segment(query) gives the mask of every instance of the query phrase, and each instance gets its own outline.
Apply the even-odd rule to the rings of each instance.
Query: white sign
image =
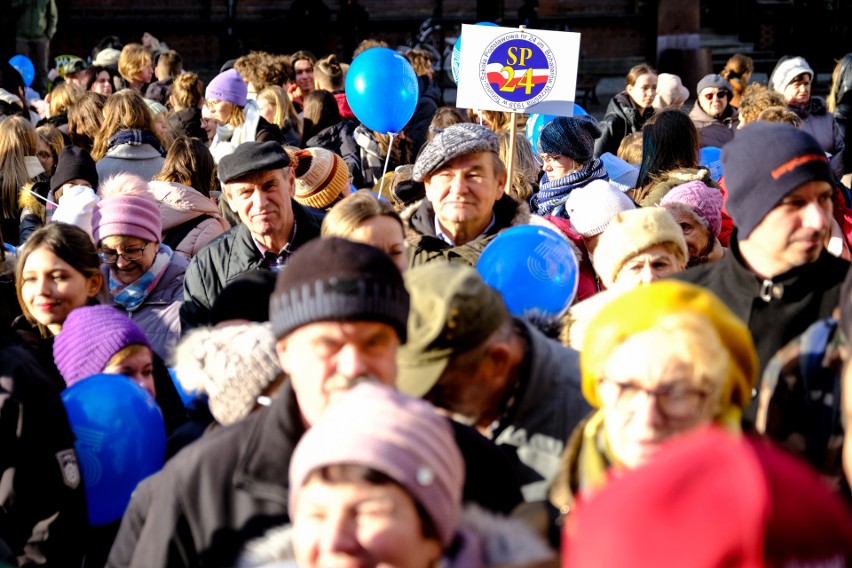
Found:
[[[580,44],[580,33],[469,25],[462,25],[461,56],[456,106],[464,108],[510,111],[563,116],[573,116]]]

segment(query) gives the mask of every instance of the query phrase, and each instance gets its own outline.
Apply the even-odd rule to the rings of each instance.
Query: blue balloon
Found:
[[[168,368],[169,373],[176,390],[184,406],[184,407],[188,407],[196,398],[194,394],[186,392],[181,383],[177,374],[176,370],[172,368]]]
[[[27,57],[18,53],[9,60],[10,65],[20,73],[26,86],[30,87],[35,77],[35,69],[31,60]]]
[[[455,43],[453,48],[451,64],[451,68],[453,79],[456,84],[458,83],[458,76],[461,54],[461,48],[462,36],[460,34]],[[478,26],[495,27],[500,27],[496,24],[491,22],[481,22],[474,24]]]
[[[711,177],[714,181],[718,181],[723,176],[721,158],[721,149],[717,147],[708,147],[700,148],[699,155],[699,164],[709,169]]]
[[[388,48],[372,48],[363,52],[353,60],[346,75],[345,91],[347,100],[354,114],[367,128],[383,134],[400,132],[412,117],[418,100],[419,90],[417,77],[413,68],[404,56]]]
[[[62,396],[71,428],[76,438],[75,446],[85,486],[90,524],[96,526],[106,524],[121,518],[138,483],[145,478],[161,469],[165,459],[166,439],[164,420],[156,402],[150,394],[126,376],[100,373],[82,380],[63,391]]]
[[[548,228],[531,225],[511,227],[500,233],[483,251],[475,267],[484,281],[500,292],[510,312],[516,316],[532,315],[559,316],[569,307],[575,296],[579,279],[579,268],[572,249],[566,238]]]

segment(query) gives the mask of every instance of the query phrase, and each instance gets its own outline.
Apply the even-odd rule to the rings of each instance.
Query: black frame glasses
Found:
[[[128,253],[127,251],[120,253],[116,251],[109,251],[99,250],[98,255],[104,263],[109,264],[117,263],[119,255],[127,261],[136,261],[141,259],[144,255],[145,250],[150,243],[150,241],[144,241],[144,245],[138,249],[138,252]]]

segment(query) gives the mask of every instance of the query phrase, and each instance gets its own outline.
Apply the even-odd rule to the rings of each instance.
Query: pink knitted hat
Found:
[[[54,360],[60,373],[69,387],[75,383],[90,376],[101,373],[108,362],[116,353],[128,346],[137,344],[151,347],[145,334],[126,314],[111,306],[104,305],[82,307],[72,310],[64,322],[61,332],[55,338],[53,348]]]
[[[445,547],[451,543],[459,521],[462,490],[465,473],[463,460],[447,418],[439,415],[433,407],[424,401],[406,396],[393,389],[374,383],[361,383],[327,410],[302,438],[295,451],[290,465],[290,515],[293,519],[301,489],[312,472],[325,466],[349,464],[367,467],[385,474],[399,484],[428,513]]]
[[[101,202],[97,203],[92,218],[93,238],[96,245],[109,236],[133,236],[149,242],[162,242],[162,221],[158,204],[148,190],[146,182],[135,176],[127,174],[120,174],[105,181],[99,192],[102,196]]]
[[[706,220],[714,235],[718,236],[721,230],[722,217],[723,197],[718,189],[709,187],[701,181],[696,180],[674,187],[664,196],[660,203],[661,207],[668,203],[681,203],[693,209],[697,215]]]

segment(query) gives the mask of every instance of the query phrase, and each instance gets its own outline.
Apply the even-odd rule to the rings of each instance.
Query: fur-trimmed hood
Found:
[[[440,567],[445,568],[484,568],[503,565],[529,565],[553,559],[554,555],[550,548],[525,524],[518,520],[499,516],[473,505],[466,505],[462,512],[456,540],[451,547],[454,551],[443,557]],[[292,525],[269,530],[263,537],[247,543],[236,564],[237,568],[254,568],[278,563],[295,566]]]
[[[680,185],[693,181],[700,181],[713,188],[719,188],[718,184],[712,180],[709,170],[704,166],[697,168],[680,168],[668,171],[653,177],[649,184],[636,192],[634,198],[641,207],[658,206],[663,197],[672,189]]]

